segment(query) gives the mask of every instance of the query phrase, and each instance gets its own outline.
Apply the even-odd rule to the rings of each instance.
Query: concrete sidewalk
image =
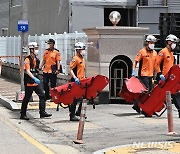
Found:
[[[85,123],[84,133],[83,138],[84,144],[78,145],[73,143],[77,136],[78,122],[73,122],[69,121],[69,114],[68,109],[59,108],[61,109],[56,112],[56,105],[50,105],[47,111],[53,114],[52,118],[48,118],[40,119],[38,111],[38,98],[34,97],[33,108],[30,105],[28,112],[29,121],[24,121],[19,119],[19,110],[7,110],[6,108],[0,107],[0,114],[5,120],[14,125],[20,130],[28,134],[32,138],[55,153],[75,154],[82,153],[88,154],[92,153],[99,154],[103,153],[112,154],[116,153],[123,154],[127,153],[146,154],[152,153],[159,154],[164,153],[162,154],[180,153],[180,120],[178,117],[177,110],[173,107],[174,123],[175,131],[179,134],[172,136],[167,136],[168,129],[167,126],[167,114],[166,112],[160,117],[153,116],[152,118],[146,118],[142,115],[138,114],[133,110],[131,105],[119,104],[96,105],[95,111],[90,104],[87,107],[87,119]],[[20,89],[20,85],[2,78],[0,78],[0,95],[3,95],[3,98],[8,98],[12,101],[15,97],[16,93]],[[15,103],[19,109],[19,104]],[[50,101],[46,103],[53,104]]]
[[[19,110],[21,106],[21,102],[16,102],[16,94],[21,91],[21,86],[20,84],[4,78],[0,78],[0,104],[1,104],[7,108],[11,110]],[[39,100],[38,96],[34,93],[33,94],[33,101],[31,101],[29,102],[28,109],[37,109],[39,106],[38,102]],[[56,106],[53,102],[47,102],[47,105],[46,103],[47,108],[56,108],[57,104]]]

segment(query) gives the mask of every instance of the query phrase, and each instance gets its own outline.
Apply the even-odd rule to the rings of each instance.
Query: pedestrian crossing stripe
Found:
[[[27,109],[33,109],[31,110],[36,109],[34,110],[39,109],[39,102],[29,102],[28,105]],[[50,108],[48,109],[53,108],[51,109],[56,108],[57,108],[57,104],[56,104],[53,102],[46,102],[46,108]],[[17,103],[17,104],[20,110],[22,103]]]

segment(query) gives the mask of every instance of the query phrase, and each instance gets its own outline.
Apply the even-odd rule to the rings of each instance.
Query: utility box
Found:
[[[112,27],[108,27],[100,27],[90,28],[84,29],[84,30],[88,37],[88,44],[89,42],[88,50],[86,66],[87,72],[87,77],[94,76],[98,74],[104,75],[109,78],[109,84],[99,96],[99,103],[109,103],[110,99],[112,101],[116,99],[122,99],[116,94],[121,90],[124,80],[125,79],[131,76],[132,68],[132,61],[134,60],[135,56],[139,50],[143,47],[144,39],[145,35],[150,28],[132,27],[122,27],[120,26],[116,27],[110,26]]]

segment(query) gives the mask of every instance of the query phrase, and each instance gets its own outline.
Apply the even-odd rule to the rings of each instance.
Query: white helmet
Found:
[[[31,42],[28,44],[28,48],[30,49],[34,48],[33,49],[38,47],[38,46],[37,42]]]
[[[155,42],[157,42],[157,39],[152,35],[148,35],[145,40],[145,41],[150,42],[150,41]]]
[[[86,47],[84,43],[82,42],[78,42],[76,43],[75,44],[75,50],[81,49],[79,50],[85,50],[85,46]]]
[[[178,42],[179,40],[175,35],[171,34],[166,37],[166,41]]]

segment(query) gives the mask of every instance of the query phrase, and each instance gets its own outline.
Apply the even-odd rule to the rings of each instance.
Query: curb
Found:
[[[18,105],[14,102],[5,97],[0,95],[0,104],[7,108],[11,110],[19,110],[19,109]]]
[[[139,142],[140,143],[131,144],[116,146],[111,147],[99,150],[94,152],[93,154],[131,154],[129,153],[134,154],[138,152],[146,154],[152,153],[153,152],[158,154],[162,153],[167,154],[173,154],[177,153],[180,154],[179,150],[180,148],[180,143],[177,143],[173,141],[166,141],[162,142],[162,141],[160,142],[149,142],[152,144],[148,144],[148,142]]]

